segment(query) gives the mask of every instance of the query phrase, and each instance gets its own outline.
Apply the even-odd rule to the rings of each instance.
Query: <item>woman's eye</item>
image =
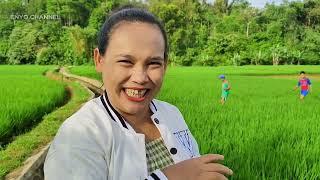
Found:
[[[160,62],[150,62],[150,65],[162,65],[162,63]]]
[[[128,60],[119,60],[118,62],[126,64],[132,64],[132,62]]]

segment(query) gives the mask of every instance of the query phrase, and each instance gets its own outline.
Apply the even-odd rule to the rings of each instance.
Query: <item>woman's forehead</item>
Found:
[[[162,38],[164,41],[160,28],[155,24],[153,24],[145,22],[135,22],[123,21],[113,26],[111,33],[110,31],[109,37],[110,39],[115,38],[116,35],[117,39],[120,35],[120,37],[124,35],[129,35],[129,36],[133,35],[146,34],[144,35],[152,34],[158,38]]]
[[[147,23],[135,22],[130,23],[126,23],[122,24],[115,29],[111,34],[107,51],[117,52],[122,54],[127,53],[144,53],[150,55],[150,54],[157,55],[161,55],[163,56],[165,48],[165,44],[164,39],[159,28],[155,25]]]

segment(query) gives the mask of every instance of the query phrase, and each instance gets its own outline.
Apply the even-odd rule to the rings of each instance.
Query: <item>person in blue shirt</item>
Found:
[[[299,87],[301,88],[300,95],[300,99],[303,100],[308,93],[311,92],[311,83],[310,79],[306,77],[306,73],[303,71],[300,72],[300,76],[297,86],[293,89],[295,90]]]

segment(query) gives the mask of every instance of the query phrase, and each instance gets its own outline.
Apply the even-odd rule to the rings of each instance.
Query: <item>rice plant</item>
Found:
[[[29,129],[46,114],[50,112],[58,105],[62,104],[66,96],[66,92],[63,84],[57,81],[51,80],[44,76],[43,75],[44,71],[53,67],[39,66],[9,66],[0,66],[0,132],[0,146],[12,139],[12,137]]]

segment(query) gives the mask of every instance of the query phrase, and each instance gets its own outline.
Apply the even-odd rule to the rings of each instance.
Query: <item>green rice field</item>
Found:
[[[51,80],[44,76],[45,71],[54,67],[42,66],[17,66],[1,65],[0,68],[0,131],[0,147],[12,139],[12,137],[29,129],[46,114],[51,112],[56,106],[60,105],[64,102],[66,95],[67,95],[63,84],[53,80]]]
[[[233,169],[234,175],[229,179],[243,179],[247,180],[258,179],[278,179],[285,180],[302,179],[320,179],[320,70],[320,66],[244,66],[237,67],[169,67],[166,76],[162,89],[157,98],[175,105],[179,108],[198,142],[202,154],[213,153],[219,153],[225,156],[224,164]],[[312,82],[313,91],[303,101],[299,100],[299,90],[293,92],[298,80],[298,75],[301,70],[306,71]],[[217,78],[220,73],[225,74],[232,86],[231,92],[226,104],[222,106],[219,102],[221,93],[221,81]],[[71,68],[70,72],[100,79],[92,66]]]

